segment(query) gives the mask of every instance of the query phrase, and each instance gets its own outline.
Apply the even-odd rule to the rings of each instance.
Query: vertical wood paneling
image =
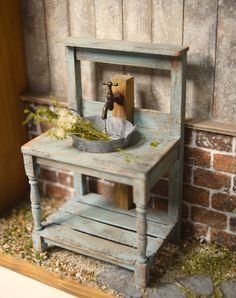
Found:
[[[152,39],[151,32],[151,0],[144,1],[138,0],[123,0],[123,26],[124,38],[125,40],[145,42],[150,43]],[[147,108],[152,106],[152,70],[143,68],[125,67],[125,73],[126,73],[135,77],[134,84],[135,82],[135,106],[140,107]]]
[[[182,44],[182,38],[183,16],[183,0],[153,0],[152,13],[152,36],[153,42],[157,43],[176,44]],[[153,73],[152,87],[153,97],[153,107],[164,112],[169,112],[170,108],[170,72],[158,70],[154,70]]]
[[[63,45],[56,42],[61,40],[65,37],[69,35],[68,9],[66,0],[44,0],[45,4],[45,12],[47,35],[48,45],[49,59],[51,90],[52,93],[57,96],[66,98],[67,90],[67,79],[66,72],[65,53],[65,49]]]
[[[213,97],[213,84],[214,78],[215,56],[216,31],[217,15],[217,0],[195,1],[189,0],[185,0],[184,15],[184,44],[190,45],[190,49],[188,57],[187,106],[187,117],[196,117],[207,118],[211,113]]]
[[[235,0],[208,0],[204,1],[182,0],[149,0],[145,1],[137,0],[36,0],[28,1],[22,0],[25,41],[30,89],[35,92],[45,92],[49,90],[51,78],[51,92],[59,96],[66,96],[66,84],[65,55],[63,46],[55,42],[70,34],[69,27],[71,27],[71,34],[83,37],[95,36],[100,39],[106,38],[119,40],[123,39],[162,43],[179,44],[183,43],[190,46],[188,62],[187,103],[187,116],[204,118],[211,116],[213,110],[213,119],[229,122],[236,121],[235,93],[234,89],[235,83],[235,54],[234,47],[236,38],[235,33]],[[169,72],[161,71],[153,71],[152,80],[149,69],[132,69],[125,67],[125,71],[134,75],[137,86],[136,95],[137,105],[169,112],[169,93],[170,81]],[[97,71],[92,64],[82,67],[83,85],[83,94],[86,99],[95,98],[97,93],[99,99],[105,100],[106,90],[102,85],[103,81],[123,72],[123,66],[97,64]],[[218,32],[216,27],[217,23],[217,8],[218,2]],[[49,80],[48,60],[49,60],[50,78]],[[68,20],[68,5],[69,9],[70,20]],[[45,5],[45,17],[44,14],[43,1]],[[47,56],[47,40],[49,59]],[[217,57],[215,54],[217,42]],[[91,82],[96,81],[96,86]],[[46,22],[46,34],[44,22]]]
[[[96,24],[96,38],[101,39],[107,39],[122,40],[122,0],[95,0]],[[99,100],[106,100],[107,89],[103,87],[101,82],[111,80],[112,77],[118,74],[123,74],[123,68],[122,66],[103,64],[97,63],[97,95]]]
[[[223,0],[219,1],[218,14],[217,46],[216,59],[215,82],[215,87],[214,118],[221,121],[232,123],[236,124],[236,90],[235,92],[236,84],[236,0]]]
[[[22,13],[24,17],[22,19],[23,23],[25,46],[25,51],[27,59],[26,61],[28,77],[28,87],[32,92],[39,93],[48,93],[50,90],[50,84],[48,62],[48,56],[46,34],[45,26],[44,5],[43,0],[22,0],[21,4],[22,6]]]
[[[70,32],[72,36],[78,36],[82,38],[95,38],[96,33],[95,14],[95,5],[94,0],[71,0],[67,3],[69,4],[70,28]],[[81,64],[82,88],[82,95],[83,99],[91,99],[96,100],[96,67],[95,63],[88,62],[86,61],[82,61]]]

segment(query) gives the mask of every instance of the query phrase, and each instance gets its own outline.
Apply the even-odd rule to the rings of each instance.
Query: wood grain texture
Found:
[[[54,95],[66,98],[67,88],[66,62],[65,55],[65,48],[60,44],[56,42],[63,38],[68,36],[70,32],[69,27],[68,11],[67,0],[44,0],[45,10],[45,16],[47,32],[48,47],[49,61],[50,77],[51,87],[51,91]]]
[[[153,55],[158,56],[165,56],[166,60],[170,60],[168,57],[178,58],[184,54],[189,50],[189,46],[183,46],[178,44],[156,43],[152,43],[136,41],[117,40],[110,38],[98,39],[88,38],[69,37],[65,38],[61,38],[59,42],[67,46],[74,47],[82,48],[100,51],[100,50],[115,51],[127,53],[132,53],[133,55],[138,54],[142,56],[141,54]]]
[[[214,109],[213,112],[214,119],[228,123],[236,125],[236,94],[235,90],[236,82],[236,34],[235,30],[236,24],[236,2],[232,0],[228,0],[226,1],[219,1],[218,12],[217,42],[216,55],[215,83]]]
[[[75,230],[63,225],[50,225],[45,229],[40,232],[40,234],[48,245],[53,245],[57,246],[77,252],[81,254],[114,264],[132,270],[133,266],[136,256],[135,249],[127,246],[100,238],[91,236],[87,234],[76,231]]]
[[[191,45],[191,50],[188,57],[188,67],[187,94],[186,116],[191,118],[195,117],[208,118],[212,113],[213,91],[215,60],[216,31],[217,15],[217,0],[212,0],[204,1],[204,3],[198,1],[186,0],[184,7],[184,38],[183,42]]]
[[[81,38],[91,37],[89,38],[95,37],[96,33],[95,12],[95,7],[94,0],[72,0],[68,1],[69,9],[70,35],[74,36],[83,37]],[[96,67],[95,63],[88,62],[82,61],[81,64],[82,93],[83,99],[88,100],[86,99],[90,99],[96,100]]]
[[[79,151],[71,146],[71,140],[62,141],[58,145],[52,139],[49,144],[46,136],[42,135],[22,146],[22,151],[26,156],[33,155],[38,165],[49,166],[77,172],[79,175],[81,188],[77,192],[83,194],[83,183],[82,175],[87,175],[107,179],[113,182],[133,186],[133,199],[136,205],[136,217],[126,212],[104,208],[104,204],[96,206],[81,202],[85,196],[78,200],[72,200],[64,204],[60,209],[62,213],[56,215],[56,221],[45,223],[43,230],[40,225],[39,208],[40,203],[35,176],[30,176],[32,209],[38,239],[33,239],[36,246],[42,238],[46,245],[54,245],[103,260],[135,271],[135,283],[137,287],[146,287],[149,279],[149,267],[150,261],[162,243],[149,237],[167,239],[174,227],[160,223],[149,221],[147,215],[147,207],[150,197],[150,190],[160,177],[177,163],[177,171],[172,171],[176,182],[172,183],[172,187],[179,186],[176,197],[177,203],[171,198],[172,207],[179,214],[182,192],[182,173],[184,137],[185,100],[186,72],[186,48],[175,57],[164,56],[171,64],[171,105],[170,114],[163,122],[167,121],[169,134],[159,130],[154,121],[151,125],[144,120],[144,127],[149,125],[149,129],[138,127],[132,140],[125,152],[132,159],[127,164],[127,159],[117,151],[102,155]],[[79,48],[79,54],[96,56],[94,46],[94,40],[85,40],[86,46],[81,47],[80,40],[76,39],[77,46],[72,47],[67,44],[68,70],[69,86],[69,106],[78,107],[79,111],[84,115],[86,105],[94,108],[100,107],[103,103],[89,102],[82,102],[81,89],[81,76],[76,59],[76,48]],[[115,49],[112,41],[101,41],[100,46],[101,62],[105,62],[111,51],[116,52],[121,52],[119,55],[134,56],[139,59],[146,53],[139,53],[140,49],[136,42],[121,43],[124,47],[122,51]],[[135,232],[136,244],[132,245],[134,240],[129,232]],[[146,116],[147,112],[140,110],[140,117]],[[169,212],[169,219],[174,217],[173,212]],[[135,49],[133,54],[129,53],[131,47]],[[126,90],[130,86],[126,80]],[[151,55],[158,58],[161,54]],[[123,88],[122,84],[116,88]],[[153,256],[149,255],[151,249]],[[150,50],[150,45],[145,47]],[[157,141],[157,146],[152,144]],[[172,46],[168,50],[174,50]],[[123,233],[120,229],[124,229]]]
[[[77,297],[84,298],[89,298],[93,297],[102,298],[110,298],[114,296],[103,293],[99,290],[79,283],[74,280],[66,279],[54,273],[46,271],[45,269],[22,260],[20,260],[8,255],[0,254],[0,265],[14,271],[36,280],[45,284],[56,288],[66,292]]]
[[[113,94],[118,93],[124,96],[124,104],[121,105],[115,102],[114,107],[112,113],[113,116],[128,120],[128,121],[133,122],[133,118],[134,98],[134,78],[130,76],[121,75],[119,76],[115,76],[112,80],[113,84],[118,84],[118,86],[113,86],[112,88]]]
[[[23,117],[23,106],[20,102],[19,95],[26,90],[26,70],[23,40],[23,32],[21,22],[21,18],[20,1],[0,1],[0,55],[1,59],[0,70],[0,109],[1,113],[0,118],[0,136],[1,140],[0,153],[0,213],[7,209],[14,203],[26,198],[27,194],[27,183],[24,171],[22,156],[20,152],[20,147],[26,140],[26,129],[22,125]]]
[[[112,79],[113,83],[117,83],[118,85],[117,87],[113,87],[113,94],[118,93],[124,96],[124,104],[122,105],[114,103],[114,108],[112,112],[113,116],[128,120],[133,122],[134,95],[134,78],[130,76],[126,76],[122,75],[123,76],[117,76]],[[126,184],[114,183],[114,203],[116,207],[121,208],[127,210],[133,208],[132,192],[132,188]]]
[[[61,211],[74,215],[77,215],[87,219],[102,223],[104,228],[104,224],[111,225],[115,227],[136,232],[136,220],[137,216],[136,213],[128,211],[126,212],[121,212],[115,208],[113,209],[107,208],[105,204],[102,204],[102,208],[100,207],[100,203],[98,200],[99,196],[95,194],[91,193],[85,196],[88,199],[97,199],[96,204],[88,204],[84,203],[84,197],[83,202],[78,199],[77,201],[71,200],[69,201],[60,208]],[[173,224],[166,224],[154,222],[152,220],[148,220],[148,224],[147,235],[150,236],[161,239],[164,239],[170,232],[173,227]],[[107,239],[112,236],[103,234],[103,238]],[[135,242],[134,244],[130,246],[137,247]]]
[[[53,140],[44,135],[39,136],[22,146],[22,152],[25,154],[30,154],[42,158],[46,158],[45,163],[50,163],[50,159],[60,163],[63,169],[64,165],[67,169],[66,163],[73,170],[73,165],[81,167],[83,170],[80,172],[96,177],[98,170],[101,174],[97,177],[101,177],[107,173],[107,175],[116,175],[115,182],[122,182],[118,177],[124,177],[123,182],[127,181],[127,184],[131,184],[128,178],[144,178],[148,172],[149,178],[152,182],[152,171],[151,171],[162,158],[172,152],[178,142],[178,137],[173,137],[167,138],[162,135],[158,135],[156,131],[152,131],[147,129],[140,129],[137,142],[128,148],[127,148],[126,152],[131,154],[137,158],[137,162],[127,162],[122,154],[118,152],[114,152],[105,154],[94,153],[90,153],[79,151],[71,146],[71,140],[65,140],[58,142],[57,140]],[[149,145],[152,139],[156,139],[161,143],[155,148]],[[104,177],[102,178],[111,180],[111,179]]]
[[[108,210],[131,216],[136,217],[136,213],[135,209],[128,210],[118,209],[114,207],[113,203],[102,196],[97,194],[91,193],[90,193],[85,196],[75,196],[74,199],[75,201],[92,206],[98,207],[102,209]],[[147,212],[147,219],[152,222],[159,223],[163,225],[168,225],[173,226],[176,222],[166,214],[166,212],[149,208]]]
[[[46,32],[45,24],[44,1],[42,0],[22,0],[22,6],[24,37],[25,52],[27,59],[26,59],[28,79],[28,89],[36,93],[50,93],[49,65]]]
[[[152,42],[171,44],[182,44],[183,8],[183,0],[154,0],[152,3],[152,34]],[[170,87],[171,83],[170,78],[170,72],[163,70],[153,70],[152,89],[153,97],[152,106],[149,107],[165,112],[170,112]]]
[[[59,211],[47,220],[47,224],[53,224],[65,226],[69,227],[70,229],[91,235],[93,235],[100,238],[104,238],[108,240],[132,247],[137,248],[136,237],[136,231],[131,231],[125,230],[119,227],[115,227],[109,224],[105,224],[101,222],[94,221],[93,219],[88,219],[83,217],[78,215],[74,216],[74,214],[62,211]],[[159,242],[158,245],[162,244],[162,239],[153,237],[148,237],[148,243],[149,245],[147,249],[149,254],[153,254],[156,250],[157,246],[157,242]]]
[[[81,71],[81,65],[80,61],[76,61],[76,52],[74,48],[68,47],[66,49],[67,75],[68,77],[67,91],[68,97],[68,104],[69,108],[75,109],[81,116],[82,113],[82,92]]]
[[[146,1],[126,0],[123,3],[123,29],[124,33],[123,40],[151,43],[151,23],[152,19],[151,16],[151,0]],[[152,70],[145,68],[129,67],[125,67],[124,72],[135,77],[135,107],[147,108],[151,106],[152,96],[152,87],[151,85],[152,81],[151,77],[152,75]]]
[[[116,40],[122,40],[122,0],[95,0],[95,6],[96,28],[96,39],[104,39],[108,38]],[[103,64],[97,63],[97,99],[100,100],[105,101],[106,97],[106,88],[101,84],[105,81],[111,81],[111,78],[119,74],[123,74],[123,67],[119,65],[119,66],[107,64]]]

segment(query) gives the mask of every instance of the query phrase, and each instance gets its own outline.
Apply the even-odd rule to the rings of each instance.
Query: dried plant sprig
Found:
[[[99,130],[89,121],[83,118],[77,114],[65,108],[63,108],[57,103],[53,110],[46,106],[38,106],[35,112],[33,112],[28,109],[24,111],[27,116],[23,124],[25,124],[31,121],[35,124],[44,122],[51,123],[54,127],[46,133],[51,137],[60,140],[62,140],[72,135],[76,135],[81,138],[89,140],[104,141],[110,140],[109,136],[106,133]]]

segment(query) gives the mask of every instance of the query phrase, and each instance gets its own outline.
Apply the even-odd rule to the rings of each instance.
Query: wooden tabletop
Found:
[[[152,130],[144,129],[139,129],[136,135],[136,140],[134,140],[132,145],[123,152],[101,153],[93,153],[83,152],[73,147],[71,138],[62,141],[54,140],[43,134],[30,141],[21,147],[23,153],[72,165],[84,168],[88,168],[103,172],[110,173],[116,175],[132,178],[138,177],[142,178],[169,152],[173,149],[178,142],[178,139],[167,135],[163,136]],[[151,146],[150,143],[153,139],[159,142],[158,146],[156,147]],[[127,155],[131,162],[127,162],[126,155]]]

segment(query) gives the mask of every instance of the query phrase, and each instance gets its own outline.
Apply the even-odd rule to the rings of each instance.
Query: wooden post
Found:
[[[113,93],[119,93],[123,95],[125,99],[124,105],[120,105],[115,102],[114,107],[112,114],[114,116],[119,117],[123,119],[126,119],[131,122],[133,121],[134,96],[134,78],[131,76],[124,75],[120,75],[113,78],[112,81],[114,83],[118,83],[118,87],[113,87]],[[133,202],[132,191],[132,187],[124,184],[119,183],[115,183],[114,188],[114,205],[119,208],[126,210],[132,209],[134,205]]]

